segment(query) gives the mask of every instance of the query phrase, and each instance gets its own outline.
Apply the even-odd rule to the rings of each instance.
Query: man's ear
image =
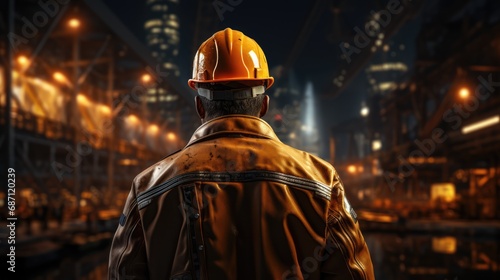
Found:
[[[265,95],[262,104],[261,109],[259,113],[259,117],[261,117],[265,116],[269,109],[269,105],[270,99],[268,95]]]
[[[206,111],[205,113],[205,108],[203,107],[203,103],[201,102],[201,98],[198,96],[196,96],[195,99],[195,104],[196,110],[198,115],[202,121],[205,119]]]

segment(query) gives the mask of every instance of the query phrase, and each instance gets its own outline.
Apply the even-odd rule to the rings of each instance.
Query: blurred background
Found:
[[[157,0],[135,1],[103,0],[4,0],[0,10],[0,141],[2,178],[15,173],[16,261],[17,276],[9,279],[39,279],[106,279],[109,245],[133,178],[142,170],[183,146],[200,123],[193,108],[194,92],[187,86],[194,54],[201,43],[215,32],[226,27],[240,30],[257,41],[265,52],[277,85],[270,89],[271,109],[266,118],[283,142],[320,156],[333,164],[341,176],[372,254],[377,279],[500,279],[500,18],[500,2],[495,0],[372,0],[257,1],[243,0]],[[3,256],[8,253],[8,185],[3,182],[0,191],[0,244]]]

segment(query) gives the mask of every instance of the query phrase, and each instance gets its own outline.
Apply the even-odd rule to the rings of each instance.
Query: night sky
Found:
[[[305,88],[306,81],[313,81],[317,101],[317,114],[323,144],[328,143],[329,130],[333,125],[355,117],[359,117],[359,110],[368,93],[366,77],[362,70],[343,92],[335,97],[328,97],[333,86],[332,81],[337,72],[347,66],[346,62],[340,59],[341,51],[338,45],[342,42],[352,42],[355,33],[353,28],[357,26],[363,27],[369,16],[371,11],[378,11],[385,6],[386,1],[368,1],[362,0],[340,1],[321,1],[321,9],[313,19],[308,17],[316,1],[301,0],[297,1],[255,1],[243,0],[240,4],[235,6],[233,11],[228,11],[223,14],[224,20],[220,20],[214,10],[207,11],[207,15],[217,17],[217,27],[215,31],[229,27],[239,30],[256,40],[261,46],[266,54],[271,70],[288,62],[292,61],[291,67],[301,88]],[[181,80],[185,81],[190,78],[193,52],[198,47],[193,45],[193,41],[197,12],[197,0],[180,0],[181,44],[178,63],[181,71]],[[142,42],[146,39],[143,29],[146,5],[144,1],[103,0]],[[404,52],[397,52],[397,60],[405,62],[411,67],[414,56],[414,40],[419,31],[420,16],[409,21],[389,40],[396,45],[403,44],[407,47]],[[290,60],[291,51],[295,43],[302,40],[303,45],[299,53]],[[382,63],[387,59],[380,50],[372,57],[372,62]],[[311,24],[309,31],[303,36],[298,36],[305,24]],[[324,144],[321,156],[327,157],[327,148]]]

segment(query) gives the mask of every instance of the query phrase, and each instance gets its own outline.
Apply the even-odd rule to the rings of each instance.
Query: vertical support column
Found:
[[[335,146],[335,139],[332,132],[330,132],[329,143],[329,148],[330,162],[333,166],[334,165],[335,159],[335,151],[336,153]]]
[[[21,143],[23,143],[23,157],[27,158],[27,159],[31,158],[29,156],[29,144],[27,140],[25,140]]]
[[[148,94],[147,96],[148,89],[148,85],[144,83],[142,90],[141,95],[139,96],[141,104],[140,105],[140,115],[142,119],[147,120],[149,121],[153,119],[148,109]],[[145,149],[146,157],[149,159],[151,153],[151,149],[147,148]],[[147,130],[146,128],[141,136],[144,141],[146,141],[147,134]]]
[[[110,198],[112,197],[114,189],[115,157],[114,144],[115,140],[115,135],[117,131],[117,125],[113,105],[114,78],[114,62],[114,46],[111,42],[109,49],[109,58],[108,73],[107,96],[107,101],[111,109],[112,114],[111,115],[110,125],[111,130],[106,127],[105,134],[107,134],[109,143],[108,148],[107,177],[107,197]],[[105,201],[113,201],[108,199]]]
[[[450,162],[449,149],[447,145],[443,145],[444,154],[444,158],[446,158],[446,160],[444,164],[442,166],[442,176],[441,180],[444,182],[450,181]]]
[[[351,161],[358,158],[358,151],[357,146],[358,146],[355,135],[354,131],[349,131],[349,140],[347,149],[348,153],[348,160]]]
[[[99,152],[101,151],[95,151],[93,154],[92,175],[93,178],[98,178],[99,160]]]
[[[159,79],[160,78],[155,76],[154,79],[158,79],[156,80],[155,91],[155,98],[156,104],[155,102],[156,108],[156,112],[158,112],[164,117],[161,113],[162,111],[162,105],[160,102],[160,89],[165,90],[165,88],[162,88],[162,87],[158,81]],[[148,97],[149,99],[149,88],[147,91]]]
[[[471,173],[469,176],[470,179],[469,184],[469,195],[474,197],[476,194],[477,178],[475,173],[475,169],[470,169]]]
[[[4,76],[5,107],[5,111],[6,139],[6,146],[5,144],[7,159],[6,163],[8,168],[15,168],[15,156],[14,152],[15,146],[15,139],[14,130],[12,125],[11,114],[12,109],[11,105],[12,97],[12,79],[13,57],[13,47],[9,39],[9,36],[4,36],[5,40],[6,47],[5,68],[3,72]],[[6,12],[7,20],[7,34],[14,34],[14,19],[15,13],[14,4],[14,0],[8,0],[8,8]]]
[[[139,97],[140,99],[141,105],[140,103],[141,109],[139,110],[141,110],[140,114],[144,119],[151,120],[151,115],[148,109],[148,86],[146,85],[144,85],[142,93]]]
[[[80,135],[81,137],[80,129],[81,123],[78,105],[77,98],[79,91],[79,81],[80,69],[79,65],[80,53],[79,36],[76,30],[73,39],[73,81],[74,86],[73,90],[71,104],[72,102],[72,120],[74,131],[74,145],[73,149],[77,154],[79,150]],[[80,210],[81,190],[81,165],[84,161],[80,161],[75,167],[74,172],[74,193],[76,198],[77,208],[76,214],[79,218],[81,209]]]
[[[469,172],[470,170],[469,179],[469,192],[468,203],[467,201],[468,207],[467,212],[468,218],[472,218],[476,219],[478,218],[477,213],[477,204],[478,206],[477,199],[476,191],[477,183],[477,177],[475,173],[475,169],[470,167]]]
[[[500,167],[496,166],[495,177],[496,195],[497,199],[495,204],[497,208],[497,218],[500,219],[500,179],[498,175],[500,172]],[[497,163],[498,165],[498,161],[497,159]]]
[[[499,157],[497,153],[497,156],[496,154],[493,161],[494,171],[493,181],[494,181],[495,194],[496,200],[494,204],[496,208],[495,218],[500,219],[500,180],[499,176],[500,170]]]
[[[175,149],[176,149],[180,148],[181,144],[180,143],[181,139],[181,135],[182,115],[181,110],[182,106],[176,106],[176,131],[175,131],[177,138],[176,142],[175,140],[176,145]],[[180,105],[180,101],[173,101],[175,102]]]
[[[54,163],[56,159],[55,155],[56,153],[56,148],[54,143],[51,143],[49,149],[49,153],[50,163]]]
[[[399,146],[401,133],[400,113],[399,109],[398,111],[398,105],[400,104],[395,104],[395,108],[393,115],[394,126],[393,131],[393,143],[394,147],[395,147]]]

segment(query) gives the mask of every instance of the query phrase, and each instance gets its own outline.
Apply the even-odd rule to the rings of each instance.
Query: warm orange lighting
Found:
[[[352,174],[356,173],[356,171],[357,169],[355,165],[350,165],[347,167],[347,171]]]
[[[433,237],[432,240],[432,248],[434,252],[445,254],[455,254],[457,249],[457,241],[456,237],[450,236],[445,236],[443,237]]]
[[[68,25],[72,28],[78,28],[80,25],[80,21],[77,19],[75,18],[73,18],[68,21]]]
[[[358,173],[362,173],[364,171],[364,167],[361,165],[357,167],[357,171]]]
[[[483,129],[487,127],[495,125],[499,123],[500,123],[500,115],[497,115],[492,117],[488,118],[482,120],[468,125],[463,127],[461,131],[462,131],[462,134],[466,134],[471,133],[475,131]]]
[[[456,196],[455,185],[452,183],[435,183],[431,185],[431,200],[441,200],[447,202],[452,202],[454,201]]]
[[[81,199],[80,202],[80,207],[85,207],[87,205],[87,201],[85,199]]]
[[[21,55],[17,57],[17,60],[18,64],[23,66],[27,64],[29,61],[27,57],[23,55]]]
[[[445,157],[409,157],[408,160],[409,163],[414,164],[443,164],[447,162],[447,158]]]
[[[127,122],[128,122],[132,124],[138,124],[139,122],[139,120],[137,116],[133,115],[129,115],[127,118]]]
[[[127,159],[123,159],[118,162],[119,165],[129,166],[134,165],[138,165],[138,160],[134,159],[129,159],[125,158]]]
[[[77,102],[82,105],[85,106],[89,106],[90,104],[90,102],[86,96],[80,93],[80,94],[77,95]]]
[[[85,191],[81,193],[81,198],[88,199],[89,199],[89,200],[93,198],[93,196],[92,192],[86,191]]]
[[[103,114],[110,114],[111,112],[111,110],[109,106],[104,105],[100,104],[102,105],[99,105],[99,108]]]
[[[462,99],[467,99],[470,95],[470,90],[468,88],[464,87],[462,87],[459,91],[459,97]]]
[[[141,78],[141,80],[145,83],[146,83],[150,82],[152,78],[151,79],[151,75],[147,74],[143,74]]]
[[[152,124],[150,126],[149,124],[148,131],[149,133],[153,134],[157,134],[159,132],[159,128],[158,125]]]
[[[394,214],[373,212],[364,210],[360,210],[358,213],[358,217],[369,221],[385,223],[393,223],[397,221],[398,220],[398,216]]]
[[[172,141],[176,140],[177,136],[172,132],[169,132],[167,135],[167,139],[171,141]]]
[[[63,83],[65,83],[67,80],[65,76],[60,72],[56,72],[53,74],[53,78],[57,81]]]

